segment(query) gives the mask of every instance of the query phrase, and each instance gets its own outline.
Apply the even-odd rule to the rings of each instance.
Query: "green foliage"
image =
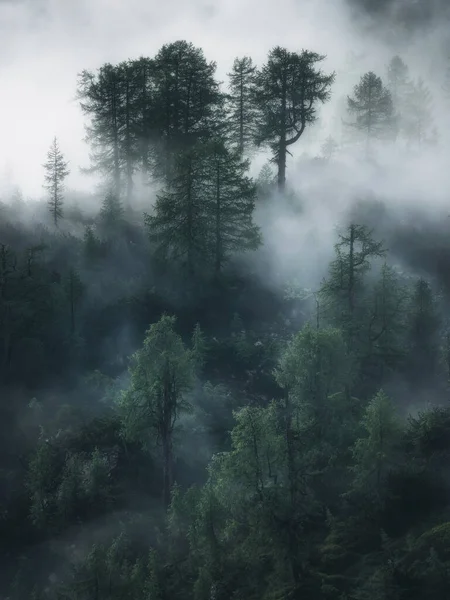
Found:
[[[177,155],[174,166],[174,174],[168,187],[157,199],[154,213],[144,217],[152,241],[156,242],[158,252],[165,258],[170,258],[183,262],[190,274],[205,268],[213,269],[217,275],[234,253],[256,249],[260,243],[259,229],[253,222],[254,201],[256,192],[254,184],[245,174],[249,166],[248,162],[242,161],[238,153],[228,151],[221,142],[215,142],[210,145],[196,146],[187,151]]]
[[[154,106],[154,117],[156,125],[157,140],[154,161],[154,172],[170,183],[178,152],[183,151],[199,142],[203,142],[218,132],[220,124],[220,113],[223,108],[224,98],[214,77],[216,66],[215,62],[207,62],[202,50],[185,41],[179,41],[163,45],[155,57],[152,95]]]
[[[373,239],[371,231],[365,225],[350,224],[343,233],[339,234],[339,241],[335,246],[336,257],[329,266],[329,277],[324,281],[319,293],[321,311],[326,320],[339,327],[343,330],[350,349],[356,354],[358,350],[357,341],[361,332],[361,325],[366,317],[367,304],[366,299],[365,277],[371,266],[371,259],[384,256],[383,242],[379,242]]]
[[[399,449],[399,438],[401,431],[401,426],[391,401],[384,392],[380,391],[369,403],[365,411],[361,424],[364,430],[364,436],[358,439],[353,448],[353,453],[355,464],[352,468],[355,475],[354,484],[354,489],[370,497],[375,504],[385,501],[383,495],[388,475],[392,469],[398,465]]]
[[[173,432],[179,416],[183,411],[190,411],[190,406],[186,399],[186,394],[193,386],[194,366],[191,352],[185,347],[180,337],[174,330],[175,318],[165,315],[147,330],[143,347],[133,355],[130,370],[130,387],[124,392],[119,400],[119,409],[122,415],[123,431],[126,439],[139,441],[148,451],[159,445],[161,449],[164,468],[164,500],[168,505],[173,481]]]

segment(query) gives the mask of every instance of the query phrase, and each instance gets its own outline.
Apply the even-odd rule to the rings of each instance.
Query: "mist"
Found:
[[[0,0],[0,433],[0,597],[51,600],[61,596],[97,600],[160,598],[218,599],[374,598],[388,584],[404,598],[422,600],[410,590],[439,590],[426,598],[443,598],[439,575],[450,563],[434,529],[448,527],[450,500],[450,411],[450,167],[450,10],[445,0],[233,0],[154,3],[142,0]],[[288,149],[285,188],[277,178],[277,161],[269,147],[252,148],[242,196],[255,197],[234,221],[227,254],[211,236],[212,222],[199,218],[200,249],[171,251],[176,234],[165,244],[157,217],[176,185],[153,166],[134,168],[132,193],[125,199],[106,176],[86,174],[93,146],[77,93],[78,76],[85,70],[95,72],[106,64],[155,56],[162,46],[181,40],[190,42],[218,65],[214,77],[226,93],[234,58],[249,56],[259,70],[276,45],[298,54],[307,49],[325,56],[319,68],[335,75],[329,100],[316,104],[317,117]],[[367,144],[352,135],[348,102],[365,73],[374,72],[385,85],[392,57],[401,56],[414,83],[422,79],[430,95],[431,137],[418,142],[399,135]],[[55,137],[69,168],[60,215],[44,187],[46,156]],[[211,210],[209,195],[200,209]],[[210,168],[201,152],[198,164]],[[387,555],[395,568],[386,570]]]

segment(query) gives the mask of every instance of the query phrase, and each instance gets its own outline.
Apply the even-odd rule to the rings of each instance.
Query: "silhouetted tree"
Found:
[[[254,144],[258,124],[259,112],[255,104],[255,90],[257,74],[256,67],[250,57],[235,58],[232,70],[228,75],[229,79],[229,90],[227,99],[229,138],[232,144],[235,145],[241,154],[248,153]]]
[[[410,144],[415,144],[420,149],[423,143],[435,141],[435,132],[432,111],[433,99],[430,91],[421,78],[415,82],[411,82],[405,102],[405,106],[403,122],[403,129],[405,137]]]
[[[155,154],[155,174],[170,181],[176,154],[187,149],[195,143],[209,138],[214,130],[219,118],[219,109],[223,109],[224,97],[214,76],[217,65],[213,62],[207,62],[202,50],[185,41],[179,41],[162,46],[154,60],[153,95],[155,107],[155,122],[157,129],[157,150]]]
[[[269,146],[273,155],[273,162],[277,165],[279,190],[283,190],[286,182],[286,159],[289,152],[289,147],[298,141],[308,125],[314,123],[317,118],[317,104],[326,102],[330,96],[330,89],[335,77],[334,73],[326,75],[317,67],[326,57],[306,50],[299,54],[277,47],[270,51],[267,62],[257,75],[256,102],[262,116],[256,139],[257,144]]]
[[[47,160],[44,165],[45,173],[45,182],[44,186],[49,193],[50,197],[48,201],[49,210],[54,222],[56,228],[58,226],[58,222],[63,216],[63,203],[64,181],[69,174],[68,163],[66,162],[58,144],[57,138],[55,137],[49,150],[47,156]]]
[[[368,151],[373,140],[378,139],[385,139],[391,135],[393,130],[393,119],[394,113],[391,94],[389,90],[383,86],[381,78],[376,76],[374,72],[368,72],[361,77],[360,83],[355,86],[354,91],[354,97],[347,97],[347,107],[350,114],[355,116],[355,121],[349,125],[362,135],[366,143],[366,150]]]
[[[256,188],[254,183],[246,174],[249,168],[249,161],[243,161],[239,151],[230,151],[220,142],[216,142],[208,152],[208,186],[210,190],[205,197],[208,207],[208,214],[210,222],[210,229],[207,236],[211,238],[211,252],[213,259],[215,274],[219,273],[232,254],[255,249],[260,245],[261,241],[259,229],[253,222],[253,214],[255,206]]]

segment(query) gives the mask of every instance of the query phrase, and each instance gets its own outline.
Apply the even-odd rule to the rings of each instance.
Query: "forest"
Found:
[[[337,75],[328,69],[326,55],[274,46],[259,67],[249,56],[236,58],[224,83],[202,50],[184,40],[165,44],[153,57],[141,57],[84,71],[74,81],[90,150],[86,171],[100,181],[92,195],[75,194],[64,184],[72,169],[56,136],[43,160],[43,197],[26,201],[18,188],[0,203],[0,598],[17,600],[442,600],[450,597],[450,250],[448,207],[434,224],[412,210],[394,226],[389,208],[376,198],[356,198],[339,222],[332,256],[317,286],[282,273],[275,284],[264,277],[269,254],[264,215],[282,206],[302,220],[304,199],[292,183],[291,154],[302,152],[302,143],[333,96]],[[385,148],[415,160],[440,144],[430,87],[396,55],[383,73],[365,72],[347,93],[342,118],[342,139],[326,136],[320,155],[298,164],[319,180],[339,171],[342,152],[351,152],[361,164],[375,164]],[[450,100],[450,69],[442,79],[442,94]],[[251,170],[256,156],[268,158],[256,176]]]

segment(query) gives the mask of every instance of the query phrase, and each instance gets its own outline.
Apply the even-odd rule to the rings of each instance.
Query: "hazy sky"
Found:
[[[88,149],[83,143],[83,118],[75,100],[76,76],[83,68],[94,69],[107,61],[114,62],[143,55],[153,55],[163,43],[186,39],[203,48],[208,59],[218,61],[218,77],[222,79],[236,56],[247,54],[260,64],[271,47],[278,44],[296,50],[306,48],[328,54],[326,69],[345,73],[348,51],[365,52],[368,67],[373,68],[386,62],[389,50],[383,42],[369,37],[360,23],[349,17],[350,12],[343,0],[166,0],[159,2],[150,0],[0,0],[0,177],[8,172],[26,195],[41,195],[42,164],[52,138],[56,134],[73,171],[68,186],[87,189],[90,181],[77,173],[79,166],[88,166]],[[422,34],[417,55],[423,57],[420,47],[434,39]]]

